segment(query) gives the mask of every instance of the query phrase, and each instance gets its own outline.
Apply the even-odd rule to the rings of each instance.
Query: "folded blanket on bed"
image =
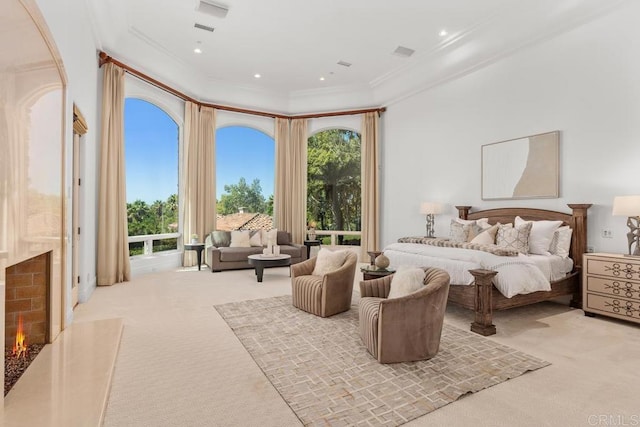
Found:
[[[518,251],[510,249],[499,247],[495,245],[491,245],[463,242],[455,242],[445,238],[408,237],[403,237],[398,239],[398,243],[417,243],[440,247],[448,247],[468,249],[478,250],[501,256],[518,256]]]

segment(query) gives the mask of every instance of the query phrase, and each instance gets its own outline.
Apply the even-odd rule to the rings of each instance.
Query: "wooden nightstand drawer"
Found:
[[[588,256],[586,259],[586,273],[589,275],[599,275],[623,279],[640,280],[640,261],[631,260],[622,258],[623,259],[592,258]]]
[[[614,278],[605,278],[593,276],[587,276],[585,285],[587,292],[594,292],[609,295],[613,297],[618,297],[640,301],[640,282]]]
[[[610,297],[587,293],[584,303],[587,311],[593,311],[619,318],[627,320],[631,320],[636,322],[640,321],[640,302],[620,298]]]

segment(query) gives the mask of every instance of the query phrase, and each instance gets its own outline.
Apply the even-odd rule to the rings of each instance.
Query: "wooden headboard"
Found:
[[[470,212],[472,206],[456,206],[459,213],[459,218],[467,220],[471,220],[483,218],[488,218],[491,225],[499,222],[503,224],[510,223],[514,223],[515,217],[518,216],[525,220],[542,220],[563,221],[563,225],[569,225],[573,231],[570,252],[570,256],[573,260],[576,268],[582,267],[582,254],[587,253],[587,210],[593,205],[589,204],[568,204],[567,206],[572,209],[572,213],[566,213],[542,209],[524,208],[500,208]]]

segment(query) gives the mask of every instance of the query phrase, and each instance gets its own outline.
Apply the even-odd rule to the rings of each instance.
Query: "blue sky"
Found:
[[[159,108],[152,104],[139,99],[127,98],[125,102],[125,140],[127,195],[127,203],[140,199],[150,204],[157,200],[164,200],[178,191],[178,128],[175,122]],[[218,200],[224,191],[224,184],[237,184],[241,176],[250,184],[254,179],[259,178],[265,200],[273,194],[274,176],[274,143],[272,138],[262,132],[246,127],[232,126],[220,129],[216,132],[216,196]]]

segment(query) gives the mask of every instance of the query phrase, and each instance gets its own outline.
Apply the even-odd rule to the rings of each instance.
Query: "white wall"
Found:
[[[72,126],[73,121],[72,108],[73,102],[77,105],[86,119],[89,130],[81,143],[81,174],[82,184],[80,213],[81,225],[81,247],[79,273],[81,278],[79,286],[79,302],[87,301],[96,286],[96,248],[97,198],[98,144],[100,132],[98,96],[99,90],[99,71],[97,67],[96,47],[84,3],[73,0],[61,0],[54,2],[42,0],[36,0],[39,7],[55,40],[56,46],[61,55],[67,78],[67,96],[66,141],[67,173],[66,181],[68,230],[71,231],[71,214]],[[68,323],[72,317],[72,307],[68,299],[65,313]],[[71,274],[68,273],[67,294],[70,299]],[[67,271],[71,272],[70,247],[68,253]],[[71,241],[70,234],[67,241]]]
[[[471,205],[476,209],[512,206],[537,207],[570,212],[567,203],[592,203],[588,221],[588,244],[598,251],[626,252],[626,218],[611,216],[613,196],[640,194],[636,169],[640,154],[640,30],[636,22],[640,12],[640,2],[630,2],[623,7],[586,25],[535,46],[523,49],[509,57],[478,71],[389,106],[383,118],[382,246],[404,236],[423,234],[425,218],[418,213],[421,201],[439,201],[448,205],[445,214],[436,216],[436,235],[447,236],[450,219],[456,215],[455,205]],[[480,193],[480,145],[554,130],[561,131],[560,154],[560,199],[498,201],[482,201]],[[601,238],[604,228],[613,230],[613,239]]]

